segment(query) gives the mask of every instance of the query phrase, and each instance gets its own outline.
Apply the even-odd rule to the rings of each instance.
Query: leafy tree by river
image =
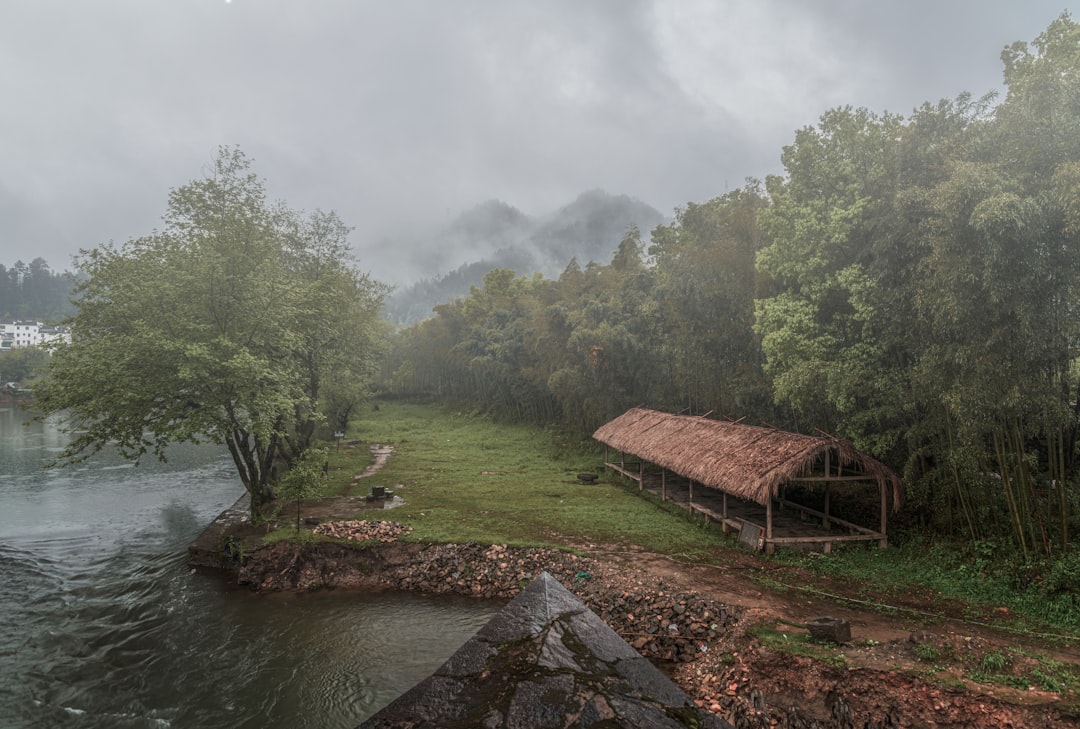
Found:
[[[319,424],[337,421],[362,398],[384,334],[379,314],[386,288],[356,271],[348,257],[348,229],[332,212],[305,215],[266,200],[263,182],[249,171],[250,162],[239,150],[222,148],[210,174],[171,191],[163,230],[118,246],[108,245],[84,252],[77,263],[86,277],[77,290],[77,310],[71,321],[72,343],[55,345],[48,377],[35,388],[39,406],[47,412],[67,412],[74,437],[59,460],[73,462],[111,443],[132,460],[149,453],[161,457],[168,442],[206,440],[226,445],[251,500],[253,518],[273,495],[276,482],[314,444]]]

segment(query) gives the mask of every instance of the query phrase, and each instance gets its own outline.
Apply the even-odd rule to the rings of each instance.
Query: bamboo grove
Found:
[[[928,102],[906,117],[851,108],[831,109],[781,151],[784,173],[677,211],[673,221],[645,234],[631,229],[609,263],[569,264],[556,281],[496,269],[467,298],[437,306],[433,317],[396,335],[382,380],[387,393],[455,399],[502,418],[555,424],[584,434],[633,405],[743,419],[808,432],[819,429],[840,435],[903,472],[910,492],[905,518],[915,525],[975,539],[1011,539],[1025,556],[1052,555],[1066,549],[1078,525],[1077,437],[1080,358],[1080,27],[1065,13],[1032,43],[1016,43],[1003,51],[1005,94]]]

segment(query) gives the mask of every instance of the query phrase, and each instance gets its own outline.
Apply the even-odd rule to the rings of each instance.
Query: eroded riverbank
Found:
[[[625,559],[597,558],[551,549],[519,549],[498,545],[461,545],[400,542],[353,544],[323,542],[300,545],[281,543],[253,551],[234,574],[238,582],[259,591],[328,589],[407,590],[428,594],[510,599],[543,570],[558,579],[632,646],[663,669],[699,704],[735,724],[790,727],[1074,727],[1077,717],[1063,714],[1055,704],[1062,696],[1036,691],[981,690],[956,680],[951,685],[928,679],[916,656],[917,646],[905,637],[879,642],[866,636],[871,627],[861,624],[855,644],[832,647],[835,660],[820,660],[775,649],[758,637],[761,626],[777,627],[776,615],[765,609],[741,607],[724,598],[697,574],[685,573],[640,555]],[[925,639],[963,644],[986,653],[996,648],[984,638],[963,637],[942,627],[940,632]],[[800,625],[780,622],[780,628],[798,636]],[[727,588],[746,589],[746,585],[732,581]]]
[[[768,569],[755,555],[734,551],[724,555],[729,564],[693,565],[631,548],[579,544],[575,552],[552,549],[518,549],[499,545],[422,543],[396,540],[401,533],[391,526],[356,535],[359,540],[261,546],[261,531],[242,523],[203,533],[211,551],[223,544],[232,549],[229,567],[234,579],[256,591],[327,589],[402,590],[428,594],[510,599],[540,572],[545,570],[573,592],[640,653],[663,668],[698,703],[736,725],[810,727],[1073,727],[1078,717],[1063,713],[1064,707],[1077,705],[1076,696],[996,684],[978,685],[964,675],[988,654],[1003,653],[1018,646],[1011,636],[973,629],[964,622],[938,621],[928,633],[925,622],[766,589],[754,575]],[[335,522],[352,530],[362,496],[305,501],[302,505],[305,528]],[[851,619],[853,644],[804,647],[805,623],[824,614]],[[931,666],[922,658],[933,651],[939,657]]]

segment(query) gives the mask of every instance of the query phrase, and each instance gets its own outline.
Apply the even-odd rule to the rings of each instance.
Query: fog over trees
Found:
[[[844,437],[903,472],[910,492],[906,523],[978,539],[1007,536],[1025,555],[1061,553],[1076,530],[1080,490],[1076,487],[1080,345],[1080,123],[1080,27],[1065,13],[1031,43],[1017,42],[1003,51],[1005,98],[962,96],[924,104],[906,116],[848,107],[831,108],[782,150],[783,172],[703,203],[687,203],[667,225],[627,232],[611,259],[603,263],[571,262],[555,280],[492,270],[467,298],[438,305],[434,317],[396,334],[383,376],[387,393],[449,399],[500,418],[559,424],[587,436],[599,425],[634,405],[736,418],[809,432],[819,428]]]
[[[559,426],[586,438],[602,423],[634,406],[741,419],[811,433],[818,429],[841,436],[902,472],[907,484],[906,526],[976,539],[1009,539],[1025,557],[1066,554],[1080,525],[1077,448],[1080,427],[1080,135],[1080,27],[1064,13],[1031,43],[1015,42],[1001,53],[1006,91],[1002,97],[963,95],[922,104],[906,116],[846,106],[829,109],[779,151],[784,172],[754,180],[711,200],[685,203],[669,220],[640,200],[599,191],[587,192],[554,214],[535,218],[497,199],[481,204],[417,245],[415,255],[442,273],[398,291],[387,311],[400,326],[385,340],[367,315],[386,290],[365,278],[355,280],[355,303],[327,310],[306,270],[262,269],[266,262],[225,246],[214,254],[246,282],[236,289],[253,312],[266,280],[301,297],[285,308],[328,323],[317,346],[302,330],[248,323],[261,348],[251,371],[268,377],[258,394],[288,405],[288,426],[239,425],[244,437],[277,432],[283,445],[318,422],[344,427],[370,384],[384,395],[433,399],[503,419]],[[104,248],[81,261],[92,282],[77,290],[85,299],[74,322],[103,335],[118,331],[98,307],[137,274],[144,294],[157,279],[144,256],[166,238],[150,236],[121,249]],[[103,369],[87,380],[81,369],[103,360],[88,352],[63,355],[56,371],[84,384],[48,393],[47,405],[56,409],[94,400],[112,375]],[[114,435],[133,449],[154,449],[161,437],[191,437],[195,429],[142,436],[134,421],[77,446],[93,446]],[[335,242],[318,265],[341,272],[341,221],[284,217],[293,231],[325,223]],[[182,368],[135,379],[138,386],[214,379],[216,370]],[[188,315],[211,323],[222,304],[207,293],[178,299],[170,317],[198,304]],[[181,318],[147,322],[150,331],[191,333]],[[183,399],[201,414],[219,396],[200,393]],[[204,265],[189,261],[177,269],[196,282]],[[56,274],[23,273],[20,281],[55,281]],[[153,351],[172,351],[161,333]],[[278,412],[263,402],[245,412]],[[302,353],[333,352],[317,362]],[[230,380],[247,376],[229,368]]]
[[[425,239],[413,240],[407,244],[412,253],[415,270],[429,272],[428,276],[396,291],[388,300],[387,315],[396,324],[407,325],[430,316],[435,305],[466,296],[472,286],[481,284],[484,274],[496,268],[507,268],[524,275],[539,273],[547,277],[556,277],[571,259],[583,263],[608,260],[630,226],[648,231],[664,221],[664,215],[647,204],[624,195],[614,195],[597,189],[581,194],[572,202],[552,213],[534,218],[504,202],[496,200],[487,201],[464,213],[445,228]]]
[[[74,280],[70,274],[54,272],[43,258],[37,256],[29,264],[17,259],[9,268],[0,263],[0,322],[21,319],[56,322],[74,311],[69,299]]]

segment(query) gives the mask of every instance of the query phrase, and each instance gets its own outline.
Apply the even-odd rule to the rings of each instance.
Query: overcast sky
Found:
[[[234,0],[0,0],[0,264],[42,256],[57,270],[67,269],[76,250],[148,234],[160,223],[170,189],[201,175],[221,144],[240,145],[275,197],[298,209],[333,209],[356,230],[352,239],[363,268],[388,281],[407,279],[385,238],[423,223],[440,223],[486,199],[499,198],[531,214],[548,213],[594,187],[637,197],[667,214],[689,201],[704,202],[754,177],[780,172],[780,149],[829,108],[846,105],[906,114],[923,102],[1001,88],[1001,48],[1016,40],[1031,41],[1069,6],[1065,0]]]

